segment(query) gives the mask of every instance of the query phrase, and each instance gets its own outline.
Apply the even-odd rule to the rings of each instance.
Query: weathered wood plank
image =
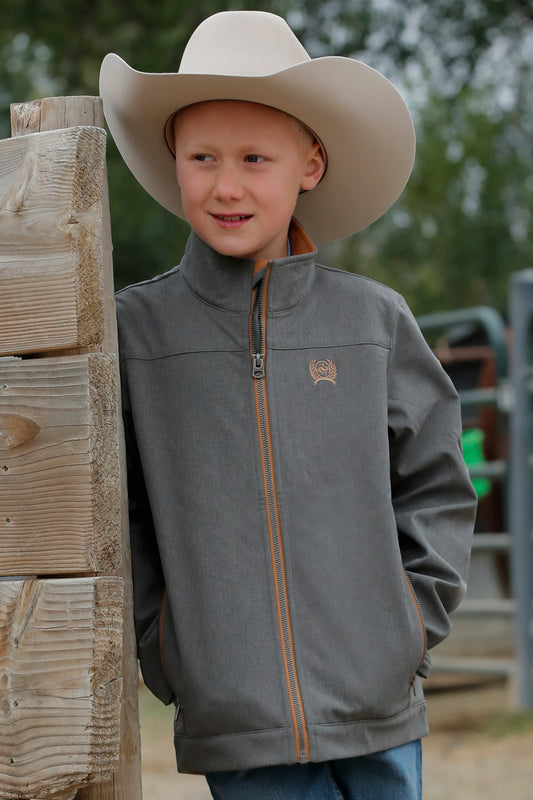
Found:
[[[125,467],[124,443],[119,414],[119,422],[122,540],[122,564],[118,571],[124,582],[125,600],[124,611],[123,662],[123,680],[124,690],[122,706],[120,755],[118,769],[106,783],[93,783],[79,790],[76,795],[76,800],[142,800],[139,722],[137,700],[138,672],[133,620],[133,613]],[[101,97],[55,97],[11,106],[12,136],[18,136],[78,125],[94,125],[103,129],[104,123]],[[92,346],[91,350],[116,353],[118,348],[116,327],[113,280],[112,247],[106,172],[104,168],[102,237],[104,300],[104,338],[100,344]]]
[[[27,134],[83,125],[104,128],[104,120],[101,100],[93,96],[66,96],[46,98],[22,103],[13,103],[10,108],[12,133],[13,137]]]
[[[0,356],[77,347],[98,347],[104,336],[103,221],[103,200],[106,188],[105,173],[105,132],[97,128],[80,127],[0,141],[0,319]]]
[[[47,796],[56,791],[64,792],[90,781],[105,781],[118,764],[120,734],[121,658],[123,585],[119,577],[0,582],[0,797],[6,800]]]
[[[0,575],[55,575],[87,573],[108,573],[119,567],[121,556],[120,465],[118,418],[118,374],[117,357],[113,354],[89,354],[53,358],[0,360]]]

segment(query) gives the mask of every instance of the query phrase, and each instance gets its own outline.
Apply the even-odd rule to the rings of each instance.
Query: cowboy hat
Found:
[[[179,217],[184,217],[172,154],[166,135],[168,123],[179,109],[197,102],[218,99],[244,100],[272,106],[297,118],[315,134],[327,154],[327,172],[314,190],[300,194],[294,214],[317,243],[338,239],[360,230],[381,216],[399,196],[407,181],[413,165],[415,142],[413,124],[407,108],[399,93],[383,75],[355,59],[340,57],[311,58],[282,17],[262,11],[226,11],[209,17],[194,31],[184,51],[178,73],[148,73],[136,71],[115,53],[106,55],[100,71],[100,92],[109,129],[126,163],[139,182],[159,203]]]

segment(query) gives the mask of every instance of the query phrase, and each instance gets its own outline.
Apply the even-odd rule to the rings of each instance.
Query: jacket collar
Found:
[[[240,313],[249,312],[254,281],[254,273],[269,262],[235,258],[222,255],[213,249],[192,231],[189,238],[181,265],[183,277],[194,293],[209,304],[227,311]],[[316,249],[299,223],[293,219],[289,233],[293,255],[287,257],[273,260],[269,288],[269,300],[268,307],[271,312],[279,312],[288,310],[297,304],[307,292],[314,278]]]

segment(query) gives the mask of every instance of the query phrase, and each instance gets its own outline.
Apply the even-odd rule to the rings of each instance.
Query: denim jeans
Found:
[[[300,765],[278,766],[240,771],[208,773],[206,777],[214,800],[422,800],[422,769],[421,742],[418,740],[405,745],[366,756]]]

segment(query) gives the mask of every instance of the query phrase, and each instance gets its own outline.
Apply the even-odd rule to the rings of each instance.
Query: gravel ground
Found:
[[[502,686],[487,686],[468,690],[428,693],[429,714],[432,733],[424,742],[424,800],[529,800],[533,800],[533,716],[526,717],[510,714],[508,690]],[[172,712],[151,698],[148,692],[142,688],[140,695],[142,745],[143,749],[143,800],[209,800],[211,796],[202,777],[180,775],[176,772],[172,742]]]

